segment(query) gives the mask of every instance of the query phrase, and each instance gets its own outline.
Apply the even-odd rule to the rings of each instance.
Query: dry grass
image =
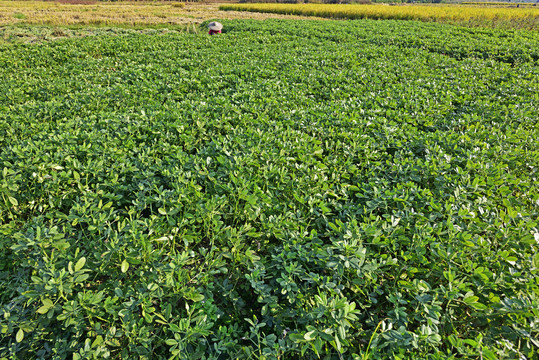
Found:
[[[70,25],[101,25],[114,26],[118,25],[137,26],[164,25],[186,25],[197,24],[210,19],[242,19],[249,18],[262,19],[273,18],[304,19],[306,16],[273,14],[255,14],[236,11],[219,11],[219,4],[211,4],[168,2],[112,2],[108,3],[102,2],[63,0],[59,2],[25,1],[0,1],[0,25],[29,24],[61,26]]]
[[[359,19],[365,18],[378,19],[388,19],[434,21],[469,24],[487,25],[533,29],[539,28],[539,8],[535,7],[518,8],[447,5],[414,5],[390,6],[382,4],[370,5],[340,5],[318,4],[232,4],[220,6],[224,10],[240,10],[258,12],[313,16],[332,18]]]

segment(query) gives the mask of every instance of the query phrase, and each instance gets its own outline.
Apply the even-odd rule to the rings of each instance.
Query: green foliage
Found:
[[[538,39],[532,33],[477,30],[407,22],[350,21],[344,22],[226,21],[224,34],[217,36],[186,34],[132,34],[61,40],[45,44],[0,46],[0,257],[0,330],[0,358],[318,359],[452,359],[462,358],[507,359],[537,357],[539,327],[539,245],[537,168],[539,164]]]
[[[14,17],[12,18],[21,19],[26,19],[26,16],[22,13],[18,12],[14,12],[12,16]]]

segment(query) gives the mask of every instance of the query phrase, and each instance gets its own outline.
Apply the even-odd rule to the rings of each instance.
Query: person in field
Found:
[[[220,34],[223,27],[223,26],[221,23],[217,22],[212,22],[208,24],[209,30],[209,35]]]

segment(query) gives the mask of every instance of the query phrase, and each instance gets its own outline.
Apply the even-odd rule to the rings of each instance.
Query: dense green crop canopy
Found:
[[[50,43],[0,46],[0,358],[81,359],[85,358],[270,359],[439,359],[454,358],[497,359],[536,358],[539,345],[539,193],[538,189],[539,143],[539,38],[532,32],[467,29],[444,25],[409,22],[355,21],[224,21],[224,34],[129,34],[67,39]]]

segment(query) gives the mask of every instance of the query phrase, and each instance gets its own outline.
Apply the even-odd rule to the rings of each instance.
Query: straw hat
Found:
[[[208,26],[210,30],[212,30],[217,31],[222,29],[223,27],[223,25],[221,23],[217,22],[210,22]]]

